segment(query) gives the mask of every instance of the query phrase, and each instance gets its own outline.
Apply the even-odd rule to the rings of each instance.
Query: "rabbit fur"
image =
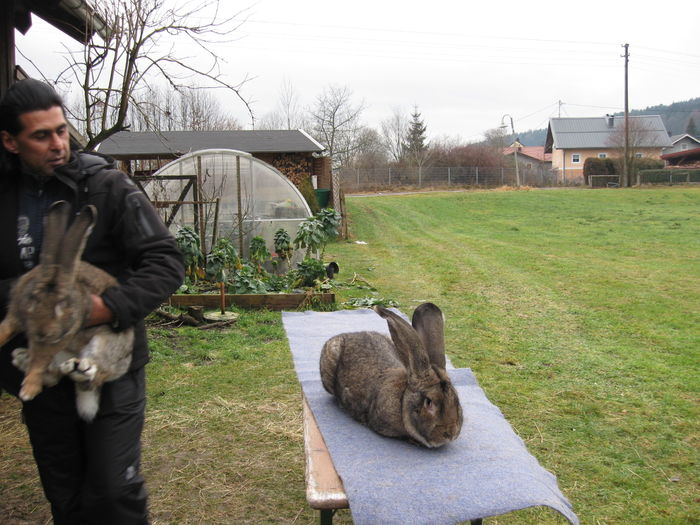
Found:
[[[375,311],[387,321],[391,338],[376,332],[356,332],[339,334],[329,339],[323,346],[320,359],[320,375],[325,390],[336,397],[343,408],[355,419],[381,435],[392,437],[407,438],[429,448],[439,447],[457,438],[463,422],[463,415],[458,396],[445,370],[446,362],[444,344],[444,320],[441,310],[433,303],[423,303],[414,312],[411,325],[393,311],[375,306]]]
[[[86,421],[92,421],[99,407],[100,390],[103,383],[116,379],[127,371],[131,362],[134,336],[133,328],[116,333],[107,325],[82,328],[91,311],[91,294],[99,295],[108,288],[117,284],[116,279],[106,272],[80,259],[97,216],[96,207],[89,205],[84,207],[67,230],[72,207],[65,201],[57,201],[51,205],[45,218],[44,235],[39,264],[19,278],[12,288],[7,315],[0,325],[0,345],[4,344],[17,333],[25,332],[29,348],[18,348],[13,351],[13,364],[25,373],[19,395],[22,400],[29,401],[41,392],[44,386],[54,386],[65,374],[76,382],[76,402],[79,415]]]

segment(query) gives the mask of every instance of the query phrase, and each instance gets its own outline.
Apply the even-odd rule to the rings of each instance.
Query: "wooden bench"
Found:
[[[320,511],[320,525],[331,525],[335,512],[339,509],[349,509],[349,504],[342,481],[338,475],[322,435],[318,427],[314,416],[305,398],[302,393],[303,405],[303,418],[305,461],[306,495],[310,507]],[[481,525],[483,519],[471,520],[471,525]]]
[[[324,440],[317,425],[315,418],[303,394],[303,422],[305,458],[306,496],[310,507],[320,511],[320,525],[330,525],[336,510],[349,508],[347,497],[342,483],[335,468]]]

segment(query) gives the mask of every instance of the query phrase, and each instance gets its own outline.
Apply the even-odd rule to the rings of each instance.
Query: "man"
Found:
[[[45,494],[50,503],[55,525],[105,524],[148,524],[147,497],[140,469],[140,437],[144,419],[145,397],[144,366],[149,359],[143,318],[163,301],[181,284],[184,274],[182,257],[173,238],[146,198],[126,175],[114,168],[113,161],[102,156],[70,150],[68,129],[61,99],[49,85],[31,79],[12,84],[0,102],[0,315],[4,317],[11,285],[16,278],[37,264],[43,234],[43,217],[50,204],[60,199],[72,204],[74,213],[86,204],[96,205],[98,212],[97,222],[86,244],[83,259],[115,276],[120,284],[92,298],[92,309],[85,326],[108,323],[117,331],[134,326],[136,334],[131,368],[124,376],[103,386],[99,410],[93,422],[87,424],[77,415],[73,382],[65,377],[54,387],[46,388],[33,400],[23,404],[23,414]],[[17,395],[23,376],[11,363],[11,350],[25,343],[20,335],[0,349],[0,388]]]

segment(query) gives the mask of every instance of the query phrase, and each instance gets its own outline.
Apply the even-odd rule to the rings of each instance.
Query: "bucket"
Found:
[[[330,193],[330,189],[316,189],[315,192],[318,203],[321,208],[326,208],[328,205]]]

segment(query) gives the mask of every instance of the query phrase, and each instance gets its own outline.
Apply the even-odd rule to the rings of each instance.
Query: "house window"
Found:
[[[598,156],[599,159],[603,159],[607,158],[607,153],[599,153]]]
[[[635,158],[642,158],[643,154],[642,156],[642,153],[635,153]]]
[[[572,163],[580,163],[581,161],[581,154],[575,153],[573,153],[571,157]]]
[[[686,150],[688,149],[688,145],[687,143],[683,143],[682,145],[681,143],[681,150]]]

